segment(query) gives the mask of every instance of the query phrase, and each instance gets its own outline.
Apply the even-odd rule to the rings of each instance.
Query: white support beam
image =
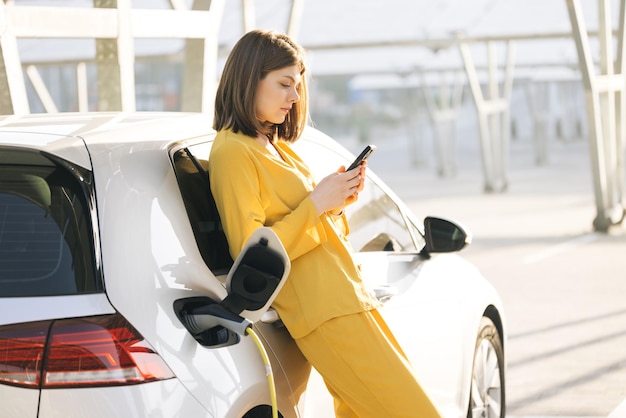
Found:
[[[510,41],[529,41],[559,39],[571,39],[573,33],[569,32],[547,32],[543,33],[531,32],[532,33],[512,34],[507,34],[488,36],[465,36],[456,38],[452,37],[439,38],[403,39],[346,43],[307,44],[303,45],[307,50],[327,50],[350,49],[369,48],[392,47],[424,47],[435,51],[457,46],[461,43],[467,44]],[[591,31],[587,35],[594,37],[598,36],[597,32]]]
[[[193,10],[154,10],[130,9],[130,25],[132,38],[144,38],[193,39],[205,39],[210,36],[214,32],[214,28],[210,26],[208,22],[212,21],[211,11]],[[220,3],[224,0],[217,0],[216,2]]]
[[[130,0],[94,0],[94,11],[112,11],[116,14],[115,37],[96,38],[96,57],[98,84],[99,109],[103,111],[136,111],[135,94],[134,65],[134,40],[131,35],[130,24]]]
[[[578,54],[581,73],[586,94],[589,134],[590,151],[595,199],[597,213],[593,223],[594,229],[606,233],[612,225],[621,224],[624,218],[623,188],[624,180],[623,152],[625,115],[624,102],[626,79],[624,72],[624,1],[620,7],[617,33],[612,29],[611,4],[608,0],[598,0],[599,38],[600,43],[599,74],[596,74],[583,12],[579,0],[566,0]],[[617,60],[613,54],[615,32],[619,37],[617,41]]]
[[[88,96],[88,86],[87,77],[86,62],[79,62],[76,66],[76,78],[78,102],[78,112],[85,112],[89,111]]]
[[[6,5],[0,0],[0,114],[26,114],[30,113],[23,73],[21,68],[16,36],[14,30],[10,25],[7,18],[7,11],[13,8]]]
[[[489,100],[484,101],[482,105],[482,109],[485,114],[489,115],[501,113],[507,110],[509,106],[509,104],[505,98],[497,98]]]
[[[468,44],[460,42],[459,46],[465,67],[471,92],[477,111],[481,148],[481,159],[485,184],[484,186],[485,190],[492,190],[494,186],[493,169],[491,145],[491,139],[485,108],[485,101],[474,61]]]
[[[626,2],[621,0],[618,17],[617,46],[617,56],[615,66],[615,70],[617,74],[621,75],[622,83],[621,82],[622,89],[616,89],[616,114],[617,118],[616,131],[616,169],[617,177],[615,183],[615,188],[617,192],[616,201],[621,203],[624,208],[623,196],[625,185],[624,170],[624,158],[626,138],[626,88],[623,83],[626,82],[626,64]]]
[[[602,119],[601,120],[603,135],[601,143],[606,161],[605,162],[606,172],[602,174],[605,178],[606,186],[604,201],[610,212],[615,203],[615,176],[611,172],[616,163],[616,111],[615,107],[616,103],[616,92],[622,89],[620,85],[617,90],[613,88],[599,93]],[[600,74],[611,79],[614,75],[614,68],[613,45],[611,7],[607,0],[598,0],[599,15],[600,65]],[[609,214],[609,218],[613,217]]]
[[[63,7],[25,6],[6,6],[6,25],[11,27],[15,37],[42,38],[107,38],[116,39],[121,29],[120,24],[126,25],[131,37],[139,38],[203,39],[207,37],[213,30],[207,23],[209,12],[186,10],[132,9],[128,5],[127,14],[120,22],[120,12],[114,8],[85,8]],[[124,2],[119,3],[124,7]]]
[[[27,74],[35,91],[43,105],[47,113],[57,113],[58,111],[57,106],[56,106],[37,69],[34,65],[29,65],[26,69]]]
[[[540,166],[548,164],[548,155],[547,132],[548,130],[550,101],[549,86],[547,83],[532,82],[526,81],[523,86],[526,99],[533,121],[533,130],[532,136],[534,144],[535,164]]]
[[[457,170],[455,158],[455,145],[456,125],[460,112],[464,80],[459,77],[455,77],[451,80],[447,79],[448,74],[441,72],[438,85],[428,86],[424,72],[420,72],[421,88],[428,112],[429,118],[434,130],[435,154],[437,163],[436,172],[441,177],[451,177],[455,175]],[[453,71],[453,76],[457,73]]]
[[[187,8],[184,2],[184,0],[169,0],[171,8],[174,10],[180,11],[187,10]]]
[[[204,88],[202,92],[202,104],[199,111],[213,115],[214,110],[215,95],[217,90],[218,76],[217,62],[219,51],[218,47],[219,43],[218,39],[220,26],[226,5],[226,0],[211,0],[210,16],[208,25],[211,29],[210,33],[205,38],[205,59],[202,70],[203,72]]]
[[[507,54],[502,79],[502,88],[500,88],[499,66],[497,58],[495,40],[486,43],[488,57],[486,95],[483,91],[469,45],[464,42],[459,43],[459,47],[463,60],[473,98],[477,109],[481,144],[482,163],[485,180],[484,191],[489,192],[501,192],[506,190],[508,186],[508,179],[507,175],[510,108],[510,98],[512,87],[514,60],[514,45],[512,41],[506,41]]]
[[[131,0],[116,0],[117,4],[118,22],[117,48],[120,76],[121,111],[132,111],[136,110],[135,80],[135,70],[134,66],[135,60],[134,40],[132,31],[131,16]]]
[[[290,0],[292,1],[286,33],[289,36],[293,39],[297,39],[299,34],[304,8],[304,0]]]
[[[254,0],[241,0],[242,20],[244,34],[254,29],[256,25],[256,14],[255,9]]]
[[[511,103],[513,86],[515,63],[516,43],[509,40],[506,44],[506,60],[504,66],[502,94],[502,99],[506,102],[506,107],[502,110],[501,121],[502,154],[504,157],[501,163],[501,174],[506,180],[508,184],[508,167],[510,151],[511,127]]]
[[[595,76],[595,91],[599,93],[607,93],[612,91],[614,92],[622,89],[622,85],[624,80],[621,74],[600,74]]]
[[[501,124],[500,114],[504,113],[506,109],[497,112],[488,112],[487,109],[492,106],[486,105],[485,110],[488,120],[488,124],[491,134],[491,142],[493,183],[492,187],[486,187],[486,191],[502,191],[507,189],[507,178],[503,170],[503,161],[509,157],[503,153],[504,149],[502,145]],[[487,79],[489,104],[495,107],[502,104],[499,88],[498,65],[497,53],[495,41],[487,42],[488,68],[488,81]]]
[[[218,35],[225,7],[225,0],[194,0],[192,7],[192,12],[206,13],[207,20],[205,26],[211,29],[203,39],[187,39],[185,46],[185,54],[183,82],[181,97],[183,111],[199,111],[213,115],[215,93],[217,86]]]
[[[117,14],[115,9],[100,9],[65,7],[25,6],[6,7],[6,15],[7,23],[12,29],[16,37],[51,38],[114,38],[117,34]]]

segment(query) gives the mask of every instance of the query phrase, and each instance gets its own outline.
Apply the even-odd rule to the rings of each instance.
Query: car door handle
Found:
[[[379,285],[373,289],[375,297],[381,302],[385,303],[398,294],[398,290],[396,287],[389,285]]]

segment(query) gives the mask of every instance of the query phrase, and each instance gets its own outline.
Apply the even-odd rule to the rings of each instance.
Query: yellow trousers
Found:
[[[326,385],[333,396],[336,417],[341,418],[357,417],[362,418],[398,418],[402,417],[421,418],[440,418],[441,416],[418,382],[412,367],[398,343],[377,310],[331,319],[307,335],[295,341],[304,355],[325,380]]]

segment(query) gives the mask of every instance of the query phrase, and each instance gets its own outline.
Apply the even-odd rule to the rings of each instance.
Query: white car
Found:
[[[3,417],[233,417],[267,417],[276,403],[282,417],[332,417],[332,401],[319,376],[304,359],[269,304],[281,286],[257,289],[235,285],[245,261],[230,259],[210,193],[205,167],[214,136],[209,115],[176,113],[90,113],[0,117],[0,395]],[[505,320],[499,295],[477,269],[455,254],[470,242],[470,234],[455,222],[429,217],[419,223],[397,196],[369,170],[369,177],[357,203],[347,208],[351,231],[350,239],[369,287],[385,305],[381,311],[412,362],[425,389],[445,417],[505,417]],[[309,127],[294,146],[320,178],[355,158],[334,140]],[[274,252],[278,273],[259,273],[283,281],[290,264],[277,245]],[[263,351],[247,333],[251,328],[262,341]],[[268,353],[271,369],[264,365],[263,352]],[[213,310],[228,310],[224,319]]]

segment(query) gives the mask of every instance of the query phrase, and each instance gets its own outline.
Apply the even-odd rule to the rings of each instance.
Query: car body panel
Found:
[[[21,418],[34,418],[38,417],[39,390],[35,389],[20,388],[6,385],[0,385],[0,398],[2,401],[2,412],[3,416]]]
[[[84,316],[93,316],[107,314],[111,314],[115,312],[104,293],[96,293],[90,294],[58,296],[10,298],[3,298],[1,305],[0,325],[23,322],[30,322],[60,318],[72,318]]]
[[[128,418],[159,417],[186,417],[211,418],[220,416],[209,413],[198,400],[193,397],[176,378],[168,380],[137,385],[110,387],[105,390],[100,388],[62,389],[46,390],[42,391],[39,418],[108,418],[122,416]]]
[[[467,349],[475,344],[478,323],[484,311],[484,305],[478,302],[479,298],[477,294],[488,290],[467,285],[478,279],[469,275],[470,269],[455,255],[441,254],[421,262],[411,261],[407,255],[389,256],[389,271],[404,269],[405,275],[394,274],[386,284],[396,287],[399,294],[391,298],[380,311],[415,368],[418,377],[428,393],[446,416],[464,416],[468,393],[465,389],[470,376],[473,353]],[[370,253],[366,260],[372,265],[375,261]],[[363,263],[363,270],[368,271],[367,264]]]

